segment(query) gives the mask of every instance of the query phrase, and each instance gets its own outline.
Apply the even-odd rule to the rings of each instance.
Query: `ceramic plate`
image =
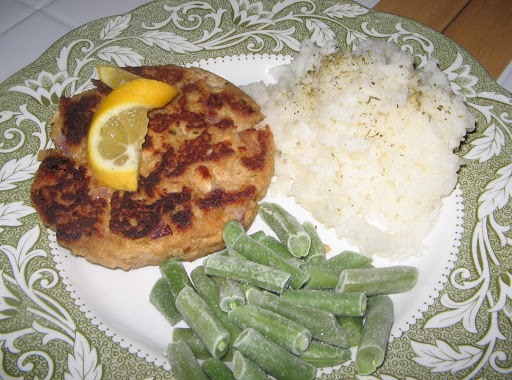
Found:
[[[161,349],[172,340],[172,328],[148,302],[149,291],[159,275],[158,268],[147,268],[127,272],[99,267],[73,256],[56,244],[55,235],[42,224],[30,203],[29,189],[38,166],[37,151],[51,147],[49,121],[61,95],[71,96],[90,88],[95,64],[138,65],[175,64],[204,67],[240,85],[259,80],[272,81],[267,69],[289,61],[306,37],[321,45],[334,37],[343,49],[353,49],[355,41],[372,38],[391,41],[414,54],[418,66],[435,57],[448,77],[453,91],[463,97],[477,120],[477,130],[468,136],[459,153],[465,160],[456,190],[445,199],[439,223],[427,240],[427,254],[407,261],[421,269],[417,287],[412,292],[395,296],[395,321],[385,364],[371,376],[358,376],[354,363],[318,371],[318,376],[327,379],[347,378],[388,379],[443,378],[502,378],[511,372],[512,292],[511,248],[512,136],[512,95],[496,84],[477,61],[458,45],[419,23],[393,15],[375,12],[349,1],[269,1],[227,0],[211,2],[156,1],[126,14],[94,21],[74,30],[51,46],[40,58],[0,85],[0,327],[0,366],[3,378],[75,379],[124,378],[173,378]],[[292,209],[300,220],[314,219],[290,199],[273,199]],[[320,226],[323,238],[336,253],[345,247],[332,233]],[[252,229],[265,228],[259,218]],[[197,262],[186,265],[190,270]]]

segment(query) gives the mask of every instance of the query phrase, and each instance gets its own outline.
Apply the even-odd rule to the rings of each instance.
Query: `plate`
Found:
[[[356,40],[374,38],[391,41],[414,54],[418,66],[435,57],[450,80],[452,90],[464,98],[477,120],[477,130],[468,135],[458,154],[465,160],[456,190],[445,199],[439,224],[427,239],[429,254],[408,260],[421,269],[418,285],[412,293],[394,296],[396,317],[385,363],[372,376],[359,378],[387,379],[436,378],[502,378],[512,371],[512,262],[511,206],[512,178],[512,95],[496,84],[477,61],[457,44],[423,25],[398,16],[371,11],[351,1],[248,1],[184,2],[177,1],[153,2],[126,14],[94,21],[74,30],[52,45],[39,59],[0,84],[0,274],[1,372],[5,378],[173,378],[161,349],[172,339],[172,329],[148,302],[149,291],[159,275],[157,267],[126,272],[99,267],[73,256],[56,244],[55,235],[42,224],[30,203],[29,189],[38,166],[37,151],[51,147],[49,120],[61,95],[70,96],[90,88],[95,64],[148,65],[171,63],[206,68],[240,85],[263,79],[272,80],[267,69],[290,60],[306,37],[321,45],[335,37],[343,49],[352,49]],[[319,371],[318,375],[327,379],[358,377],[352,361],[343,366]],[[336,252],[346,247],[330,230],[321,228],[322,237]],[[294,210],[300,220],[313,218],[290,199],[273,199]],[[265,226],[258,219],[252,229]],[[187,264],[189,270],[201,261]]]

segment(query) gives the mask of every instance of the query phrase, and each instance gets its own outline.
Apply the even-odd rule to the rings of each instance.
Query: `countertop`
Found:
[[[443,33],[463,46],[479,60],[499,84],[512,92],[512,26],[512,0],[434,0],[427,2],[420,0],[358,0],[362,4],[373,9],[394,13],[417,20]],[[143,0],[0,0],[0,49],[4,58],[0,67],[0,83],[39,57],[51,44],[70,31],[88,22],[104,17],[125,13],[148,2]]]

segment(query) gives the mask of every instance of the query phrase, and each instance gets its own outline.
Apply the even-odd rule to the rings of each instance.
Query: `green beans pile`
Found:
[[[365,375],[373,372],[383,363],[393,321],[393,305],[388,295],[409,291],[417,282],[418,272],[415,267],[401,266],[374,269],[371,258],[347,250],[327,260],[324,246],[313,224],[307,222],[303,224],[277,204],[261,203],[259,214],[278,238],[259,231],[249,236],[237,220],[226,223],[223,234],[227,249],[206,258],[201,266],[196,267],[189,275],[179,259],[170,259],[160,264],[161,278],[157,280],[150,294],[150,301],[172,326],[183,320],[189,327],[174,329],[172,342],[164,349],[177,379],[267,379],[271,376],[279,380],[309,380],[315,377],[317,368],[337,366],[351,359],[351,348],[356,348],[355,362],[359,374]],[[232,362],[231,369],[226,362]]]

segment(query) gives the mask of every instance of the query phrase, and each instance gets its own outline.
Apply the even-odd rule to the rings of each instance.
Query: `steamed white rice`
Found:
[[[423,241],[437,221],[443,198],[451,193],[457,182],[457,172],[461,164],[460,158],[454,153],[467,132],[474,128],[475,121],[461,99],[452,93],[447,78],[438,68],[435,60],[430,61],[420,71],[414,68],[412,55],[382,41],[363,42],[354,53],[338,53],[333,41],[321,48],[306,40],[291,64],[279,67],[273,73],[277,83],[271,85],[253,84],[243,88],[258,101],[266,118],[263,122],[271,126],[278,151],[275,167],[275,180],[271,186],[271,194],[291,196],[325,226],[335,228],[339,238],[345,238],[365,253],[398,257],[421,249]]]

